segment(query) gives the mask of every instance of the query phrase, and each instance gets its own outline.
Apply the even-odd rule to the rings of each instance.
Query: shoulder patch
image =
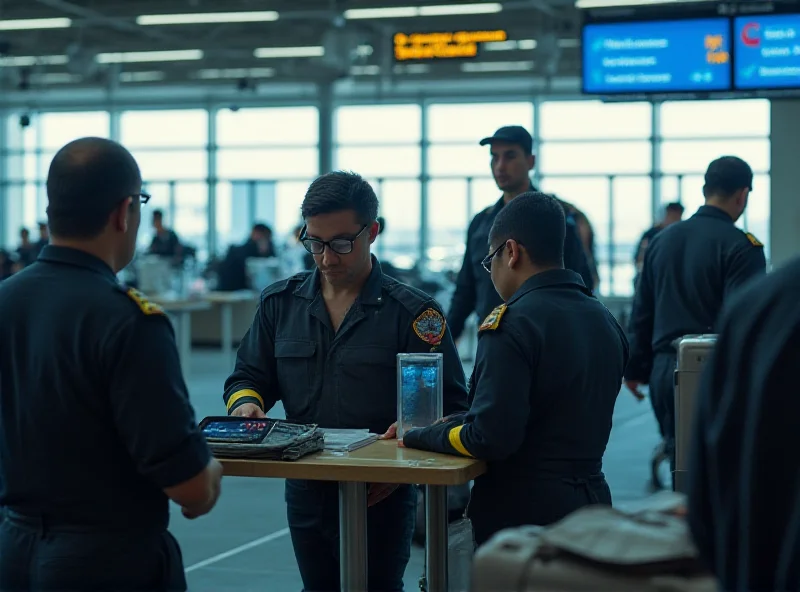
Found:
[[[126,291],[126,295],[135,302],[141,311],[146,315],[165,315],[163,308],[157,304],[150,302],[144,294],[133,288],[128,288]]]
[[[747,238],[753,246],[759,247],[763,247],[763,243],[762,243],[752,234],[748,232],[744,232]]]
[[[446,329],[446,322],[443,315],[433,308],[428,308],[415,319],[412,326],[417,336],[423,341],[433,346],[438,346],[441,342]]]
[[[507,309],[507,305],[504,304],[497,307],[492,311],[480,325],[478,330],[479,332],[486,331],[492,331],[497,329],[504,314]]]

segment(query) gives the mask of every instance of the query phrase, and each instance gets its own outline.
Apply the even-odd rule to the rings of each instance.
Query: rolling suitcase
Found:
[[[693,418],[697,392],[702,372],[712,352],[717,339],[716,335],[709,334],[705,335],[688,335],[676,341],[677,357],[677,364],[674,383],[675,389],[675,463],[673,479],[675,491],[686,494],[687,488],[688,462],[691,442]]]
[[[471,592],[716,592],[717,586],[714,578],[705,570],[697,556],[682,510],[685,504],[684,496],[672,492],[664,492],[643,501],[638,507],[624,511],[606,506],[583,507],[550,527],[523,527],[501,531],[478,550],[473,563]]]

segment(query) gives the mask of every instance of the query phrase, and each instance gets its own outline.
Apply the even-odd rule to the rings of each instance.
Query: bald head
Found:
[[[88,137],[72,141],[57,152],[50,166],[47,181],[48,209],[49,226],[54,237],[77,239],[90,239],[100,234],[108,222],[109,216],[127,198],[137,195],[141,190],[141,177],[138,165],[132,155],[121,144],[102,138]]]

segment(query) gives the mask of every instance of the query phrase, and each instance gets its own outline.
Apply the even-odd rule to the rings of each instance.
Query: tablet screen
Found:
[[[239,421],[211,421],[203,427],[203,433],[207,439],[219,441],[258,441],[262,439],[271,422],[264,420],[243,419]]]

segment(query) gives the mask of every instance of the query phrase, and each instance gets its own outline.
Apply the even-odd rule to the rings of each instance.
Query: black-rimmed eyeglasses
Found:
[[[310,253],[314,255],[322,255],[326,246],[332,251],[338,254],[348,254],[352,252],[354,247],[354,243],[369,225],[364,225],[360,231],[352,238],[336,238],[329,241],[325,241],[318,239],[306,237],[305,228],[301,237],[301,241],[305,249]]]
[[[152,196],[148,193],[143,191],[137,194],[133,194],[129,197],[135,198],[139,198],[141,202],[142,206],[148,203]]]
[[[504,241],[503,243],[481,261],[481,264],[486,271],[490,273],[491,271],[492,260],[502,251],[506,244]]]

